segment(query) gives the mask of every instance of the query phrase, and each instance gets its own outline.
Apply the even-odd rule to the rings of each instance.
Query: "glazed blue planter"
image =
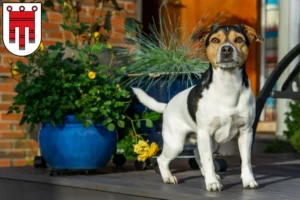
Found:
[[[110,160],[116,149],[117,137],[117,133],[108,131],[106,127],[102,125],[92,125],[85,129],[83,125],[80,121],[76,120],[74,115],[69,115],[65,117],[65,124],[60,126],[53,126],[47,123],[42,126],[39,133],[39,142],[41,153],[52,169],[68,169],[72,170],[91,169],[96,169],[105,167]]]

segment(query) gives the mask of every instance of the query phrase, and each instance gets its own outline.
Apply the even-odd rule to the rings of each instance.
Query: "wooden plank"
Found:
[[[49,200],[85,200],[83,199],[92,200],[110,199],[119,200],[149,200],[155,198],[150,198],[138,196],[131,195],[119,194],[117,192],[113,193],[108,192],[104,191],[94,190],[89,190],[81,188],[68,187],[64,186],[56,185],[44,184],[32,182],[6,179],[0,179],[0,186],[1,199],[6,200],[33,200],[38,199]],[[18,188],[18,192],[16,192],[16,188]]]
[[[277,154],[273,155],[261,155],[253,157],[253,169],[257,182],[261,185],[260,189],[256,190],[243,189],[240,177],[241,170],[239,156],[232,156],[223,158],[228,162],[229,166],[227,171],[220,174],[224,190],[220,192],[206,192],[204,179],[200,174],[199,170],[191,170],[188,165],[188,160],[179,159],[172,162],[171,167],[173,174],[179,179],[179,185],[165,184],[163,183],[160,175],[158,175],[151,169],[143,171],[135,171],[133,162],[127,162],[123,168],[116,168],[112,165],[95,173],[88,176],[72,173],[55,177],[49,177],[46,169],[35,169],[31,167],[0,168],[0,192],[2,199],[8,200],[13,199],[39,199],[42,195],[45,200],[55,200],[104,199],[154,199],[177,200],[186,199],[193,200],[218,199],[229,200],[252,199],[270,199],[274,200],[291,199],[299,199],[300,193],[299,187],[300,183],[300,158],[299,154]],[[15,192],[17,187],[19,192]]]

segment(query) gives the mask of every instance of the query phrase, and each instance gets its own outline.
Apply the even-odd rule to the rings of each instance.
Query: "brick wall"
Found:
[[[18,120],[20,119],[20,115],[6,115],[7,110],[11,103],[14,95],[14,88],[17,82],[11,78],[6,80],[0,80],[0,167],[9,166],[22,166],[31,163],[32,158],[36,155],[38,148],[36,141],[29,137],[24,127],[20,127],[18,124]],[[58,41],[63,42],[68,35],[63,35],[63,30],[59,27],[62,20],[61,14],[50,10],[48,14],[49,23],[43,22],[42,25],[42,43],[46,46],[54,44]],[[0,53],[0,75],[5,75],[10,76],[9,60],[15,62],[19,59],[25,61],[24,57],[16,57],[9,53],[5,48],[2,41],[2,7],[0,7]],[[124,26],[124,17],[126,16],[124,12],[114,13],[112,21],[113,30],[111,37],[111,42],[116,45],[123,41],[123,34],[125,33]],[[83,21],[90,22],[94,19],[91,18],[94,8],[94,0],[84,0],[82,4],[81,19]],[[119,4],[129,12],[129,17],[136,17],[136,0],[118,0]],[[112,5],[108,5],[105,9],[106,10],[112,9]],[[100,11],[96,9],[95,16],[99,15]],[[14,3],[18,1],[10,1]]]

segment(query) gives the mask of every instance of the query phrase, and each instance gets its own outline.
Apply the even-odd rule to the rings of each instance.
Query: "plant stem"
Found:
[[[136,144],[138,141],[139,134],[137,134],[133,121],[130,117],[126,116],[130,121],[131,123],[131,125],[135,136]]]
[[[110,61],[109,67],[111,67],[114,59],[114,54],[112,53]]]

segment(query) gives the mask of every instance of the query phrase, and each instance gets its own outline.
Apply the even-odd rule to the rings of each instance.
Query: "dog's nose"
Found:
[[[222,54],[226,56],[230,55],[231,53],[232,55],[233,49],[231,46],[223,46],[221,50]]]

